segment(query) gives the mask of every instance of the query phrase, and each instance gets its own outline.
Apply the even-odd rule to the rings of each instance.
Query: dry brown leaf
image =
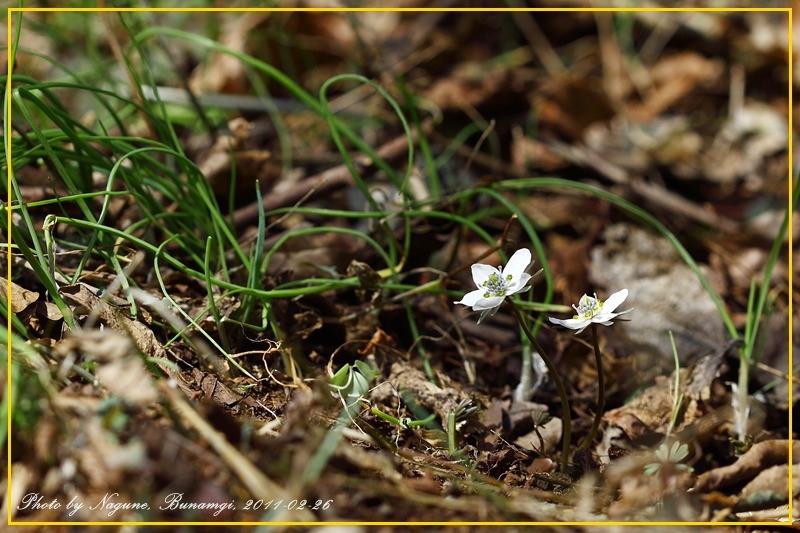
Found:
[[[650,69],[649,73],[653,86],[641,105],[629,104],[629,113],[632,120],[639,122],[646,122],[659,116],[673,104],[686,96],[698,86],[706,86],[716,82],[722,75],[724,67],[723,62],[719,59],[709,59],[692,50],[663,57]]]
[[[546,172],[551,172],[568,166],[568,161],[545,144],[539,140],[526,136],[518,125],[512,129],[511,154],[511,163],[516,172],[523,176],[530,168],[540,169]]]
[[[774,465],[788,464],[790,440],[776,440],[762,441],[755,444],[733,464],[717,468],[704,473],[698,477],[694,489],[700,493],[708,492],[745,481],[758,475],[763,470]],[[794,442],[793,447],[793,457],[796,461],[800,461],[800,442]]]
[[[567,139],[574,140],[582,138],[587,127],[594,123],[607,121],[615,114],[609,99],[595,80],[589,80],[578,78],[556,78],[546,83],[534,93],[535,105],[539,113],[539,120],[544,128],[552,128],[559,135]]]
[[[687,117],[679,116],[656,117],[646,122],[636,123],[618,116],[607,122],[595,123],[586,128],[583,137],[586,144],[592,151],[613,164],[635,173],[645,172],[655,164],[668,165],[679,177],[695,177],[699,166],[698,155],[703,146],[702,137],[691,129],[691,123]]]
[[[751,187],[761,190],[761,182],[773,178],[764,170],[769,167],[764,164],[768,157],[786,150],[788,139],[787,124],[783,113],[773,106],[757,102],[749,102],[734,111],[719,131],[711,146],[707,149],[701,160],[703,174],[705,178],[720,183],[726,183],[739,179],[745,179],[751,182]]]
[[[437,80],[424,95],[434,105],[442,110],[457,109],[472,109],[507,90],[511,84],[510,73],[499,70],[488,74],[481,65],[465,63],[459,66],[454,73],[450,76]]]
[[[153,384],[153,377],[146,369],[141,359],[135,350],[130,338],[114,331],[91,330],[93,331],[77,331],[54,346],[55,351],[65,357],[70,353],[78,353],[99,363],[96,376],[111,393],[135,405],[146,405],[156,402],[159,396]]]
[[[95,295],[94,289],[83,283],[78,284],[62,287],[59,292],[69,304],[75,307],[74,311],[78,314],[90,314],[97,317],[101,323],[110,328],[125,335],[130,335],[140,351],[148,356],[164,359],[167,353],[148,326],[127,316],[122,309],[107,302]]]
[[[736,503],[733,508],[733,512],[749,512],[774,508],[788,504],[789,500],[788,482],[789,478],[789,465],[778,465],[767,469],[761,472],[743,488]],[[793,490],[794,495],[800,493],[800,466],[794,464],[792,468]]]
[[[671,416],[674,402],[672,381],[666,377],[660,375],[656,380],[656,384],[648,388],[634,400],[618,408],[607,411],[603,416],[603,421],[613,427],[619,427],[631,439],[641,438],[657,431],[663,431],[669,423]]]
[[[242,400],[243,396],[229,387],[212,374],[202,372],[200,369],[196,367],[192,369],[192,377],[195,381],[197,386],[203,393],[206,399],[212,399],[220,404],[230,407]]]
[[[707,401],[711,395],[711,387],[713,380],[719,376],[723,364],[726,351],[719,350],[711,354],[704,356],[692,367],[691,372],[687,379],[682,379],[686,389],[686,398],[692,400],[700,400]]]
[[[39,302],[36,307],[36,312],[39,317],[45,319],[49,321],[53,321],[60,320],[64,317],[61,311],[55,303],[51,302]]]
[[[357,253],[360,244],[349,236],[330,233],[315,235],[303,236],[290,240],[277,252],[273,255],[268,268],[268,274],[274,275],[284,272],[291,272],[293,278],[298,279],[318,277],[320,273],[319,267],[333,267],[339,272],[345,272],[348,264]]]
[[[139,439],[132,439],[124,444],[120,444],[117,438],[108,430],[103,428],[98,417],[94,416],[83,421],[82,430],[86,440],[86,446],[76,447],[73,451],[73,456],[77,460],[81,474],[87,477],[91,487],[98,490],[112,490],[121,487],[128,472],[138,472],[142,470],[143,464],[147,460],[145,447]],[[101,520],[108,518],[108,510],[95,514],[93,519]]]
[[[562,437],[563,429],[562,419],[553,417],[541,427],[537,431],[533,431],[515,439],[514,444],[523,448],[536,451],[544,455],[552,454],[557,449]]]
[[[0,284],[5,288],[10,286],[11,290],[11,300],[10,305],[12,312],[16,314],[20,313],[37,301],[39,297],[39,293],[28,290],[5,278],[0,276]],[[2,298],[5,299],[7,293],[3,290]]]

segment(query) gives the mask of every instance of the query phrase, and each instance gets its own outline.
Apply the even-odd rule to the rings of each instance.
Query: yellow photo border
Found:
[[[14,14],[30,12],[252,12],[260,11],[283,12],[437,12],[445,11],[470,12],[526,11],[531,12],[759,12],[787,12],[788,68],[788,151],[789,157],[787,210],[792,212],[793,172],[793,100],[792,96],[793,76],[793,8],[674,8],[660,7],[648,8],[582,7],[560,8],[367,8],[246,8],[17,8],[9,7],[7,11],[7,72],[5,128],[5,151],[7,163],[7,180],[8,200],[6,204],[7,226],[11,228],[13,207],[11,202],[12,180],[10,128],[11,118],[13,57],[12,22]],[[788,389],[789,417],[789,473],[788,486],[789,490],[788,523],[775,520],[752,522],[745,521],[725,522],[655,522],[617,521],[597,522],[593,521],[511,522],[443,522],[431,521],[409,522],[373,522],[351,521],[325,522],[184,522],[83,521],[39,522],[12,521],[11,474],[11,456],[12,402],[9,395],[7,418],[8,451],[7,456],[7,526],[47,526],[51,525],[92,526],[130,525],[136,526],[183,525],[251,526],[255,525],[298,526],[381,525],[455,526],[484,525],[511,526],[537,525],[550,526],[578,526],[582,525],[609,526],[762,526],[771,524],[786,526],[792,524],[794,497],[792,483],[793,455],[792,451],[793,415],[791,375],[793,371],[792,290],[793,255],[792,250],[792,221],[790,217],[788,229],[789,263],[788,273],[789,315],[788,337],[790,385]],[[12,314],[9,306],[8,321],[7,372],[6,395],[12,390],[12,348],[11,344]],[[9,229],[7,253],[7,301],[11,302],[11,232]]]

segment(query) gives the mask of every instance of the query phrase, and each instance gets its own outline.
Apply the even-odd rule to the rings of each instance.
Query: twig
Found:
[[[517,214],[512,214],[505,227],[502,235],[495,245],[491,247],[483,253],[473,259],[473,263],[477,263],[495,252],[501,248],[506,244],[510,242],[508,235],[512,224],[517,218]],[[444,279],[451,279],[464,270],[471,267],[471,263],[467,263],[457,269],[448,273]]]
[[[355,185],[353,179],[346,165],[342,164],[315,175],[304,180],[291,189],[266,195],[262,199],[263,210],[267,211],[299,204],[315,194],[328,193],[350,185]],[[375,153],[383,159],[390,160],[401,156],[406,153],[408,146],[408,138],[404,135],[400,135],[378,148]],[[235,210],[233,216],[236,228],[240,229],[254,222],[257,218],[261,207],[255,202]],[[366,168],[374,164],[366,155],[355,158],[356,163]],[[429,119],[423,123],[422,128],[427,135],[433,124]],[[418,131],[412,130],[412,140],[416,142]]]
[[[169,386],[164,386],[163,390],[174,410],[186,424],[196,430],[200,435],[217,453],[220,457],[240,479],[254,497],[266,500],[291,501],[292,497],[287,491],[270,480],[229,442],[225,438],[221,433],[195,411],[181,394]],[[288,519],[306,522],[315,520],[314,516],[306,509],[294,509],[276,517],[277,520]]]
[[[735,233],[740,230],[738,223],[731,219],[714,213],[679,195],[667,189],[645,181],[641,178],[634,178],[624,169],[604,159],[599,155],[585,148],[571,146],[555,141],[550,141],[546,146],[574,163],[589,167],[596,171],[614,183],[625,186],[642,198],[671,212],[679,214],[702,224],[716,228],[727,233]]]

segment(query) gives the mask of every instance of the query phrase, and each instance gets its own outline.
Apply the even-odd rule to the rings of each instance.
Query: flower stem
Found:
[[[598,377],[598,389],[596,411],[593,423],[589,433],[585,438],[579,447],[579,451],[588,449],[594,439],[600,424],[604,410],[605,399],[604,380],[604,375],[602,366],[601,355],[598,342],[597,328],[596,324],[592,323],[591,327],[594,351]]]
[[[561,472],[566,471],[569,459],[569,453],[571,438],[571,423],[570,410],[568,398],[562,382],[552,361],[546,354],[534,336],[513,300],[507,299],[519,323],[535,350],[539,353],[546,365],[550,374],[554,381],[561,401],[563,414],[562,422],[563,428],[563,443],[561,465]]]
[[[531,399],[533,368],[532,360],[533,358],[532,350],[527,349],[527,347],[523,347],[522,352],[522,362],[520,382],[514,394],[514,400],[527,401]]]

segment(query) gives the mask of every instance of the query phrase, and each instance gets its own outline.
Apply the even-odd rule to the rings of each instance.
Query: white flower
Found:
[[[481,264],[475,264],[471,267],[473,279],[478,289],[467,293],[461,300],[453,303],[471,307],[474,311],[482,311],[478,324],[488,315],[494,315],[506,297],[530,289],[526,285],[532,277],[527,271],[533,263],[531,259],[531,252],[527,249],[520,249],[514,253],[505,267],[501,270],[489,265]]]
[[[592,323],[602,324],[607,326],[614,323],[610,321],[620,315],[630,312],[632,308],[618,313],[613,312],[626,298],[628,294],[628,289],[623,289],[611,295],[605,302],[598,299],[595,292],[594,297],[584,295],[580,300],[578,306],[572,305],[577,313],[572,319],[562,320],[549,317],[550,322],[564,326],[570,329],[577,329],[576,335],[581,332]]]

